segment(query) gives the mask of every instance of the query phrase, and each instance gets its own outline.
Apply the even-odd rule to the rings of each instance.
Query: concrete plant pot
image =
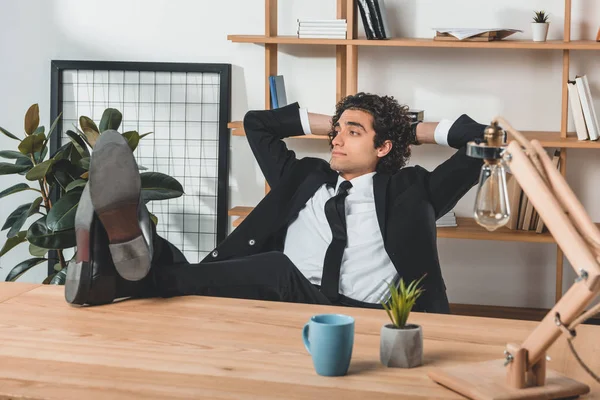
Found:
[[[423,356],[423,336],[421,326],[409,324],[403,329],[396,328],[391,323],[383,326],[381,330],[380,351],[380,359],[383,365],[390,367],[409,368],[416,367],[422,364]]]

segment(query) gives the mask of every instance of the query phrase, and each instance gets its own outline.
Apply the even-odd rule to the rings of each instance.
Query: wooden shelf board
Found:
[[[227,39],[237,43],[272,44],[317,45],[344,45],[367,46],[390,47],[423,47],[446,48],[475,48],[498,49],[519,49],[542,50],[600,50],[600,43],[590,40],[579,40],[567,42],[560,40],[554,40],[543,42],[535,42],[527,40],[506,40],[487,42],[459,41],[438,41],[428,38],[394,38],[387,40],[345,39],[301,39],[295,36],[238,35],[228,35]]]
[[[445,227],[437,229],[437,236],[441,238],[452,238],[459,239],[482,240],[511,241],[541,243],[555,243],[553,237],[547,232],[539,234],[534,231],[511,230],[505,227],[499,228],[498,230],[491,232],[480,226],[471,218],[457,217],[457,227]]]
[[[575,133],[569,133],[567,138],[562,138],[559,132],[535,131],[521,131],[529,140],[538,140],[545,147],[557,147],[585,149],[600,149],[600,140],[594,141],[587,140],[583,141],[578,140]],[[228,123],[228,128],[232,129],[232,135],[237,136],[245,136],[245,133],[243,129],[243,123],[240,121],[236,121]],[[290,139],[311,140],[328,140],[328,136],[308,135],[298,136],[290,137]]]
[[[488,231],[476,223],[474,219],[463,217],[457,217],[457,227],[441,227],[437,228],[437,236],[441,238],[446,238],[478,240],[514,241],[521,242],[544,243],[555,243],[554,238],[547,231],[543,233],[539,234],[534,231],[511,230],[505,227],[492,232]],[[233,222],[233,226],[238,226],[243,220],[253,209],[253,207],[239,206],[231,209],[228,213],[229,216],[240,216]],[[600,228],[600,222],[596,225]]]

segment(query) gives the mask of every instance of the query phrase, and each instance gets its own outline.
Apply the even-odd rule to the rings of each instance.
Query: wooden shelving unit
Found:
[[[227,39],[237,43],[251,43],[265,46],[264,96],[266,109],[270,109],[270,99],[269,76],[277,74],[277,57],[278,45],[333,45],[336,50],[336,100],[357,92],[358,50],[364,46],[389,47],[444,48],[521,50],[535,51],[539,50],[554,51],[562,51],[562,91],[561,120],[560,129],[551,132],[537,131],[522,132],[531,140],[538,139],[544,147],[560,149],[560,172],[565,177],[567,161],[566,149],[600,149],[600,141],[578,141],[574,133],[567,132],[569,105],[567,83],[570,78],[570,59],[571,51],[600,51],[600,43],[590,40],[571,40],[571,0],[565,0],[563,40],[546,41],[541,43],[523,40],[506,40],[491,42],[450,42],[421,38],[396,38],[388,40],[369,40],[357,38],[357,12],[354,0],[337,0],[337,9],[336,18],[347,19],[347,39],[300,39],[294,36],[279,36],[277,32],[277,0],[265,0],[265,35],[229,35]],[[472,218],[457,218],[458,227],[438,229],[438,237],[462,239],[507,241],[537,243],[556,243],[549,233],[538,234],[534,232],[501,229],[491,233],[477,225]],[[558,302],[562,294],[563,264],[563,252],[557,245],[555,298]],[[228,215],[240,217],[233,222],[233,226],[238,226],[253,207],[233,207]],[[234,136],[244,136],[242,123],[238,121],[228,124]],[[293,140],[327,140],[327,137],[299,136]],[[269,188],[265,185],[267,193]]]

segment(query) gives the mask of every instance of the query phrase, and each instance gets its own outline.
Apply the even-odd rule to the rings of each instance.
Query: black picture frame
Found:
[[[63,95],[63,90],[62,72],[66,70],[92,70],[115,71],[163,72],[219,73],[220,77],[218,134],[219,141],[218,145],[217,182],[216,244],[220,243],[227,236],[228,212],[228,174],[229,162],[228,158],[229,140],[229,130],[227,126],[231,116],[231,64],[207,63],[148,62],[101,61],[51,60],[51,96],[50,121],[54,121],[58,115],[62,113]],[[54,154],[63,144],[61,134],[56,134],[51,137],[50,144],[50,154]],[[57,132],[63,132],[62,119],[59,119],[56,128]],[[58,259],[56,251],[51,251],[48,257]],[[48,273],[53,274],[53,265],[49,262]],[[59,197],[60,193],[52,193],[53,201]]]

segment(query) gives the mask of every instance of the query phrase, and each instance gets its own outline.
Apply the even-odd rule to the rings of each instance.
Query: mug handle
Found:
[[[303,334],[303,340],[305,347],[309,354],[311,354],[310,347],[310,343],[308,339],[309,323],[306,323],[304,326],[302,336]]]

